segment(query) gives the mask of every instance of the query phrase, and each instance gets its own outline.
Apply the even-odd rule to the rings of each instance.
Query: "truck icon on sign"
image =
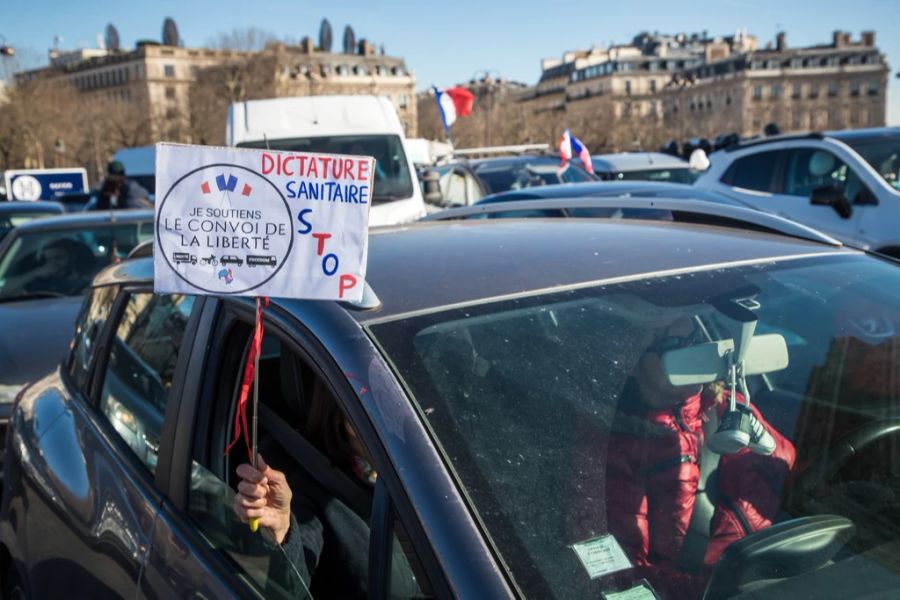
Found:
[[[276,267],[276,260],[275,256],[247,255],[246,257],[247,267],[265,266]]]
[[[174,264],[187,264],[196,265],[197,261],[196,256],[186,252],[174,252],[172,256]]]

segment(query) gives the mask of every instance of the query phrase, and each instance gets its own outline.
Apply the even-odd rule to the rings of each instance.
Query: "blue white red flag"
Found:
[[[457,117],[466,116],[470,114],[474,103],[474,95],[468,90],[458,86],[442,90],[433,85],[433,89],[445,132],[454,123]]]
[[[580,159],[586,171],[593,174],[593,169],[590,154],[587,148],[578,138],[571,134],[568,128],[566,128],[560,139],[559,147],[561,162],[563,166],[576,155]]]

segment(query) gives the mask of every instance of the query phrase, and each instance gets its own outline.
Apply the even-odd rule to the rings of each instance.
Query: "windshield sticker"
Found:
[[[611,592],[603,592],[602,595],[603,600],[659,600],[659,596],[655,592],[650,584],[645,580],[641,580],[641,582],[633,587],[626,590]]]
[[[617,541],[612,535],[608,534],[573,544],[572,548],[585,568],[590,578],[595,579],[619,571],[631,568],[632,565]]]

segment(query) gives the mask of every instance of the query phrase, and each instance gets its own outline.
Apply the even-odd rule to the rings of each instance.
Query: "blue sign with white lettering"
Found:
[[[23,200],[27,201],[40,200],[52,200],[62,195],[72,193],[84,193],[88,191],[86,170],[82,168],[64,169],[14,170],[5,172],[5,184],[7,196],[10,200]]]

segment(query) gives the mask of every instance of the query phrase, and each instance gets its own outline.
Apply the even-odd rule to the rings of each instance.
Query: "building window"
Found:
[[[191,65],[190,68],[190,77],[195,80],[196,80],[199,74],[199,67],[195,65]]]
[[[168,78],[174,78],[175,76],[175,69],[174,65],[164,65],[164,76]]]
[[[799,99],[801,96],[801,84],[797,83],[794,83],[792,87],[792,98],[795,99]]]
[[[839,89],[839,85],[833,82],[828,84],[828,96],[830,97],[834,97],[838,95]]]
[[[770,87],[770,94],[773,99],[777,99],[780,98],[781,90],[781,86],[778,84],[772,84]]]
[[[753,96],[752,96],[754,100],[758,100],[762,98],[762,85],[757,84],[753,86]]]
[[[408,99],[406,94],[400,94],[398,97],[398,104],[399,108],[403,109],[407,108],[408,104]]]
[[[626,79],[625,84],[625,91],[626,95],[631,95],[632,91],[631,81]]]
[[[175,99],[176,95],[176,90],[174,86],[166,86],[165,91],[165,95],[167,99]]]
[[[878,96],[880,92],[880,86],[879,82],[875,81],[869,81],[867,88],[867,92],[869,96]]]
[[[800,58],[793,58],[790,60],[790,64],[791,68],[796,69],[802,68],[803,64],[803,60]]]
[[[811,85],[810,83],[809,94],[809,98],[813,99],[818,98],[819,94],[819,85],[816,83],[812,83]]]
[[[178,116],[178,112],[176,109],[170,108],[166,110],[166,119],[171,120],[175,120]]]
[[[657,81],[653,78],[650,82],[650,92],[652,93],[656,93],[657,91]]]
[[[851,81],[849,85],[849,91],[851,96],[856,97],[860,95],[860,90],[861,86],[859,81]]]
[[[732,101],[731,96],[729,95],[727,95],[725,100],[726,106],[730,106]]]

